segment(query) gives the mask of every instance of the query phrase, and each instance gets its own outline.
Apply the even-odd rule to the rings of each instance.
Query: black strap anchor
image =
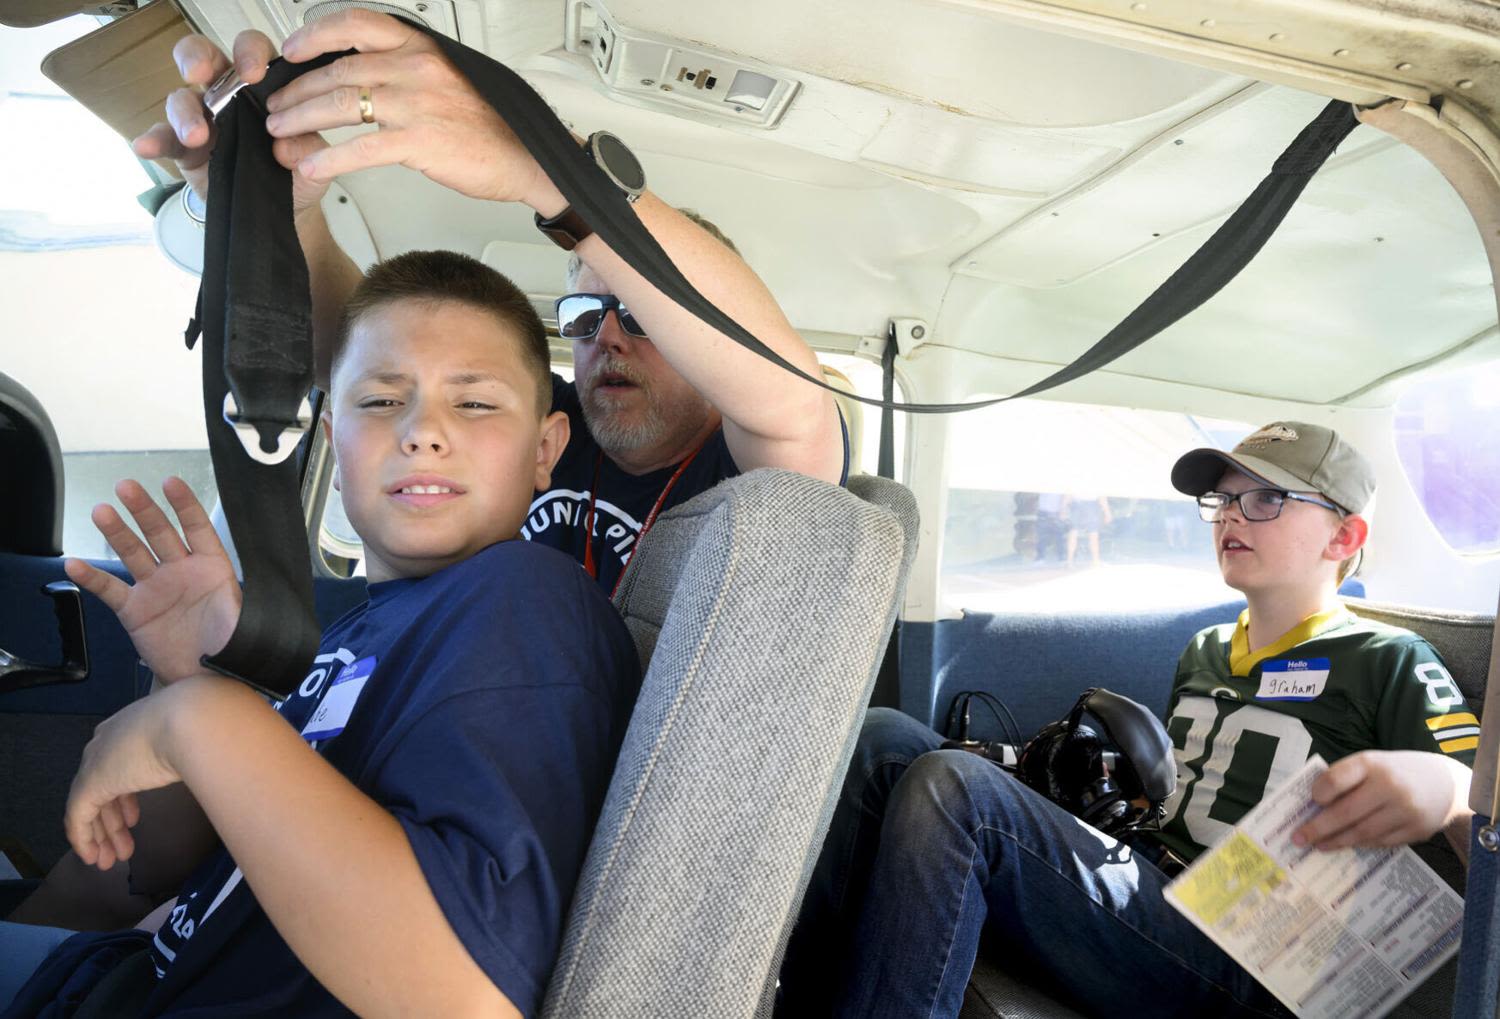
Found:
[[[89,674],[90,668],[87,649],[82,601],[78,586],[66,580],[45,584],[40,592],[53,600],[62,646],[63,660],[56,664],[46,664],[25,660],[0,648],[0,693],[38,686],[84,681]]]

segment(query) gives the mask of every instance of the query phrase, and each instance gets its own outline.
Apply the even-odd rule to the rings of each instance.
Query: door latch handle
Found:
[[[51,665],[25,660],[0,648],[0,692],[50,684],[79,682],[87,678],[89,669],[82,601],[79,588],[68,580],[45,584],[40,591],[52,599],[62,645],[63,661]]]

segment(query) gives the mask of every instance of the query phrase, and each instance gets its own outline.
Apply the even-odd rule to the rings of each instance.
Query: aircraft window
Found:
[[[1500,553],[1500,444],[1495,443],[1494,428],[1500,408],[1500,361],[1415,383],[1397,401],[1395,412],[1397,447],[1402,465],[1431,522],[1451,548],[1462,554],[1477,555]]]
[[[153,244],[153,219],[136,198],[155,183],[119,136],[52,84],[38,69],[46,53],[99,27],[96,19],[79,15],[38,29],[0,29],[0,207],[0,276],[5,282],[0,314],[0,366],[35,395],[54,422],[64,453],[66,495],[63,544],[67,554],[103,558],[113,555],[88,520],[92,505],[111,500],[114,481],[133,476],[155,492],[166,475],[181,474],[211,510],[216,500],[201,410],[198,355],[186,352],[180,339],[194,304],[198,280],[170,264]]]
[[[941,597],[948,606],[986,612],[1047,610],[1106,611],[1217,603],[1229,597],[1219,576],[1207,526],[1200,522],[1194,502],[1170,487],[1170,468],[1183,451],[1198,446],[1230,447],[1253,428],[1247,424],[1212,420],[1176,413],[1032,400],[956,415],[950,427],[948,496],[941,569]]]

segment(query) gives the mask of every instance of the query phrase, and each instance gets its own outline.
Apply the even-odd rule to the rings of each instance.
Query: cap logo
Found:
[[[1298,439],[1298,434],[1293,428],[1278,424],[1265,427],[1242,440],[1240,446],[1246,446],[1259,447],[1282,441],[1293,442]]]

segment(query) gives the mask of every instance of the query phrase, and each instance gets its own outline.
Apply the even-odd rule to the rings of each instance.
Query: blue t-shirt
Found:
[[[481,969],[526,1016],[536,1012],[559,946],[562,924],[640,685],[638,657],[623,623],[601,591],[570,559],[537,544],[506,540],[426,578],[371,584],[368,600],[326,630],[313,670],[278,710],[339,772],[396,817],[447,920]],[[147,1007],[148,1014],[195,1015],[249,1014],[344,1015],[348,1012],[313,978],[272,926],[227,851],[221,849],[191,877],[152,946],[161,979]],[[285,852],[297,853],[296,839],[287,836]]]
[[[561,550],[582,564],[588,544],[587,525],[596,472],[599,480],[592,543],[599,585],[611,593],[628,563],[647,517],[676,471],[677,464],[642,475],[630,475],[606,456],[588,428],[575,385],[553,374],[553,410],[567,413],[572,435],[552,474],[552,488],[537,492],[521,532],[524,538]],[[720,427],[711,435],[662,502],[662,513],[740,473]],[[844,447],[843,476],[847,477],[849,453],[847,430],[840,418]]]

